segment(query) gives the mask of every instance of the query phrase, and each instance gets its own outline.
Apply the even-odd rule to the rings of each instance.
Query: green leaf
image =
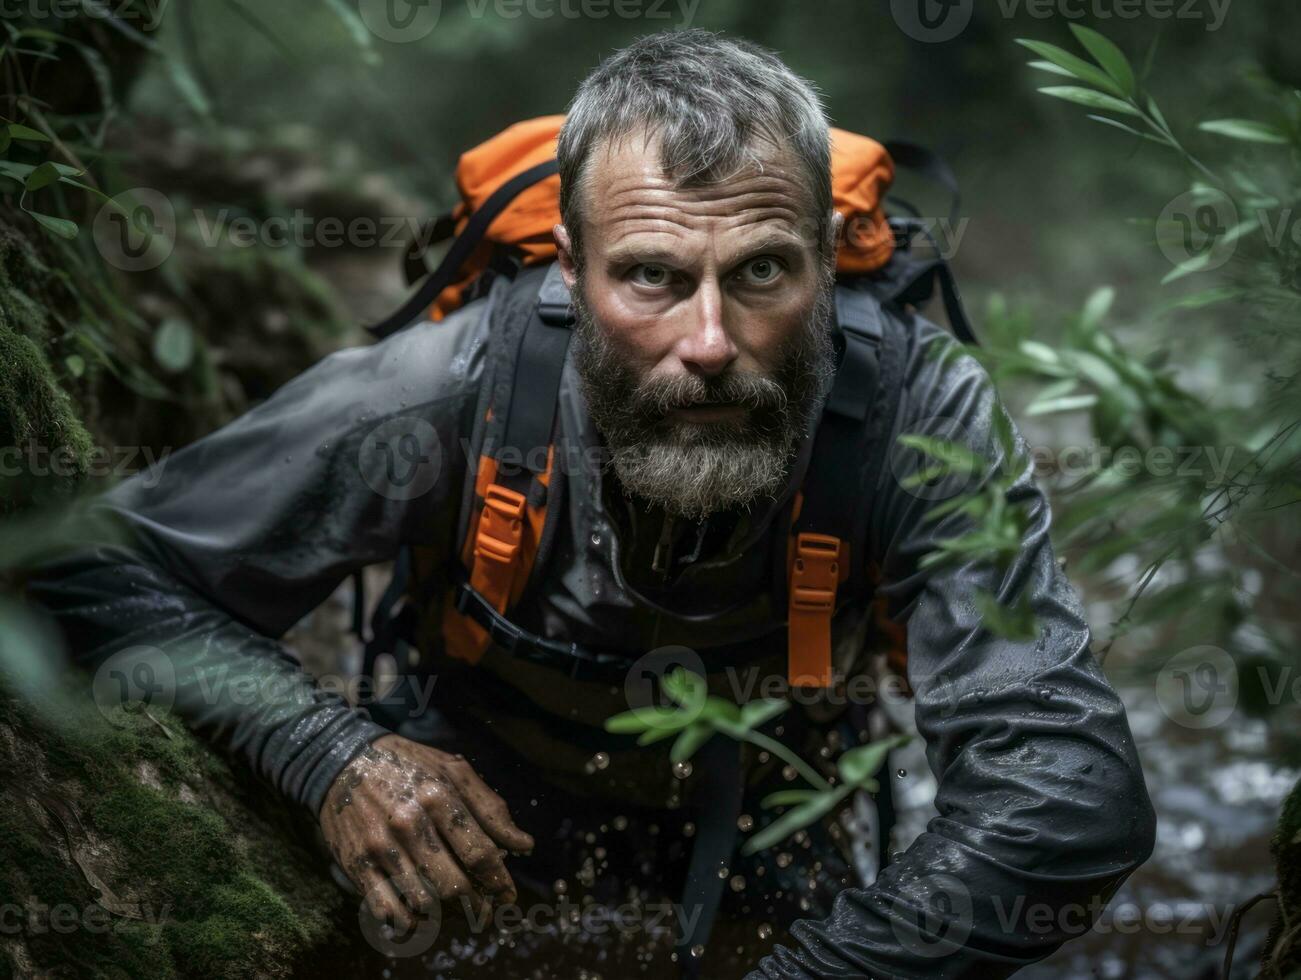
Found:
[[[625,712],[612,716],[606,719],[603,726],[607,732],[619,734],[629,734],[647,731],[651,726],[648,717],[652,709],[640,709]]]
[[[1182,262],[1160,280],[1162,285],[1167,285],[1180,279],[1200,271],[1210,263],[1213,253],[1210,249]]]
[[[1035,69],[1072,79],[1077,78],[1073,73],[1049,61],[1036,61],[1027,62],[1027,66]]]
[[[1057,365],[1060,360],[1056,352],[1049,346],[1039,341],[1025,340],[1018,345],[1019,351],[1033,360],[1046,365]]]
[[[161,59],[176,89],[195,114],[205,118],[211,115],[211,105],[207,96],[187,65],[180,58],[172,56]]]
[[[1275,127],[1264,123],[1243,119],[1221,119],[1201,123],[1198,128],[1203,131],[1242,141],[1271,144],[1287,144],[1290,140]]]
[[[767,795],[762,799],[760,804],[763,809],[770,809],[779,806],[786,806],[800,804],[819,795],[819,791],[803,789],[787,789],[773,792]]]
[[[1052,44],[1026,39],[1018,39],[1017,43],[1035,52],[1071,77],[1084,81],[1117,97],[1123,97],[1127,94],[1108,74],[1069,52]]]
[[[1125,95],[1133,95],[1136,88],[1136,82],[1133,70],[1122,50],[1109,39],[1097,31],[1077,24],[1071,24],[1071,29],[1076,38],[1123,91]]]
[[[839,757],[837,764],[841,779],[847,784],[858,785],[876,774],[884,763],[890,751],[908,741],[908,736],[896,735],[848,750]]]
[[[80,378],[84,375],[86,366],[84,359],[79,355],[74,354],[69,356],[64,359],[65,365],[72,376],[76,378]]]
[[[1155,119],[1165,131],[1169,132],[1169,126],[1164,115],[1153,98],[1149,96],[1147,100],[1147,106],[1149,114]]]
[[[1025,415],[1030,416],[1037,416],[1092,408],[1098,400],[1096,395],[1092,394],[1079,395],[1043,400],[1037,400],[1025,409]]]
[[[50,138],[45,134],[39,131],[17,123],[8,124],[8,132],[13,139],[29,142],[50,142]]]
[[[153,345],[153,353],[156,361],[166,370],[173,373],[178,373],[187,369],[192,362],[195,350],[195,343],[193,333],[188,323],[180,318],[169,318],[161,324],[154,336]]]
[[[707,724],[698,721],[693,723],[681,732],[671,749],[670,754],[671,761],[676,763],[686,761],[714,734],[714,729]]]
[[[789,708],[790,702],[784,699],[763,699],[748,702],[740,708],[740,724],[748,731],[759,727],[773,718],[781,714]]]
[[[58,170],[52,162],[46,161],[35,168],[26,179],[24,188],[28,191],[35,191],[59,180],[61,175]]]
[[[897,443],[915,449],[943,464],[946,472],[971,473],[984,469],[987,461],[968,448],[950,441],[914,434],[905,434],[898,437]]]
[[[778,843],[824,816],[843,800],[848,793],[842,789],[819,793],[816,797],[788,811],[771,824],[749,839],[741,849],[743,855],[749,855]]]
[[[661,728],[652,728],[645,731],[638,737],[637,744],[641,746],[645,746],[677,735],[681,728],[677,726]]]
[[[707,695],[707,687],[703,678],[689,670],[679,667],[664,677],[661,683],[665,693],[679,705],[693,712],[697,712],[703,709]]]
[[[741,722],[741,712],[738,706],[731,702],[722,698],[710,696],[705,698],[704,703],[698,715],[698,720],[718,724],[726,724],[735,725]]]
[[[1149,133],[1145,133],[1112,118],[1093,114],[1089,114],[1086,118],[1096,122],[1104,124],[1141,138],[1165,146],[1166,142]]]
[[[1105,286],[1097,289],[1086,302],[1082,316],[1083,325],[1094,330],[1103,321],[1110,311],[1115,299],[1115,289],[1109,286]]]
[[[326,0],[326,5],[347,28],[352,39],[363,54],[363,59],[369,64],[377,64],[380,60],[373,43],[374,39],[371,32],[355,8],[356,5],[345,0]]]
[[[1038,89],[1040,93],[1095,109],[1142,117],[1140,111],[1129,103],[1108,95],[1093,90],[1075,86],[1051,86]]]
[[[11,144],[12,142],[12,137],[8,130],[8,126],[0,129],[0,153],[6,152]]]
[[[33,211],[24,207],[23,209],[44,228],[57,236],[71,241],[76,238],[79,230],[77,224],[73,221]]]

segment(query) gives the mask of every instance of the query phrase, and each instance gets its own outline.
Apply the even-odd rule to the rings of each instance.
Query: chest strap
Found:
[[[519,336],[507,405],[495,404],[492,410],[504,413],[486,437],[475,485],[476,508],[461,558],[468,575],[446,599],[443,630],[449,655],[476,663],[490,643],[554,662],[559,656],[590,665],[628,663],[628,658],[591,653],[571,644],[532,636],[511,623],[505,614],[519,599],[536,560],[546,520],[555,449],[548,444],[554,431],[560,380],[569,343],[572,314],[558,267],[551,267],[543,277],[529,323]],[[878,300],[866,293],[840,286],[836,291],[837,343],[842,346],[835,379],[819,424],[805,486],[793,515],[787,562],[787,619],[788,681],[792,686],[827,687],[832,685],[831,625],[842,585],[854,575],[849,541],[862,540],[861,464],[865,424],[877,395],[882,324]],[[500,433],[500,445],[494,446],[493,432]]]
[[[863,483],[860,469],[866,421],[878,394],[879,352],[883,331],[879,304],[872,295],[842,287],[836,289],[836,309],[840,339],[844,345],[831,392],[824,406],[803,491],[793,514],[788,597],[788,683],[794,687],[829,687],[833,684],[831,626],[840,586],[852,576],[854,556],[850,555],[850,540],[864,540],[860,515],[866,511],[861,498]]]

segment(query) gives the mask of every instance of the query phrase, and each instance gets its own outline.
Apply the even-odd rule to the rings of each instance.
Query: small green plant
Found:
[[[765,809],[792,807],[745,842],[741,852],[747,855],[771,847],[822,818],[858,789],[876,793],[880,784],[873,778],[884,763],[890,750],[907,741],[907,736],[895,736],[850,749],[838,758],[835,784],[782,743],[756,729],[786,711],[791,702],[781,699],[762,699],[739,705],[708,693],[705,679],[680,667],[665,676],[660,685],[673,704],[669,707],[638,707],[605,720],[605,730],[615,734],[638,734],[638,744],[647,745],[669,738],[676,738],[669,752],[673,763],[687,762],[712,736],[719,734],[754,745],[787,763],[809,784],[808,788],[789,788],[769,794],[760,803]]]

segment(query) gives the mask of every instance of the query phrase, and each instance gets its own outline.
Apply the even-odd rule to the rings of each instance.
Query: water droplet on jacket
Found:
[[[778,868],[787,868],[791,863],[792,859],[792,855],[785,852],[777,854],[776,861]]]
[[[733,891],[738,892],[742,891],[746,886],[746,882],[744,877],[740,875],[734,875],[730,881],[730,886]]]
[[[564,895],[567,891],[567,882],[563,879],[557,879],[553,885],[553,889],[557,895]]]
[[[747,832],[753,828],[754,822],[752,817],[747,814],[742,814],[737,821],[737,828],[743,832]]]
[[[689,777],[693,771],[692,764],[688,761],[681,761],[674,764],[672,768],[673,775],[679,779],[685,779]]]
[[[704,946],[701,944],[696,944],[691,947],[690,953],[693,958],[699,958],[703,956],[704,952]]]
[[[730,875],[730,870],[728,867],[719,865],[721,866],[717,870],[717,874],[720,879],[725,879]]]
[[[766,940],[772,936],[773,932],[772,927],[767,924],[761,924],[758,928],[758,938],[761,940]]]
[[[688,821],[683,826],[682,832],[684,837],[690,837],[694,836],[696,828],[693,822]]]
[[[627,818],[621,815],[617,815],[612,822],[615,830],[622,831],[626,829],[628,824]]]
[[[788,781],[794,781],[797,775],[796,769],[792,765],[788,765],[783,768],[782,773],[783,778]]]
[[[899,778],[904,778],[907,776],[907,772],[904,768],[899,768],[896,772],[896,776]]]
[[[593,547],[600,547],[602,540],[601,533],[595,531],[590,535],[590,540]]]
[[[602,770],[606,769],[609,765],[610,760],[608,754],[604,752],[598,752],[592,757],[591,762],[595,769]]]

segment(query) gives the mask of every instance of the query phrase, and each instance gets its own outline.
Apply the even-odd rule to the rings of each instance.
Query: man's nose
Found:
[[[739,353],[727,329],[724,317],[723,298],[717,281],[708,278],[699,285],[692,298],[692,308],[689,312],[690,324],[677,346],[678,357],[688,370],[707,377],[717,375],[725,371]]]

